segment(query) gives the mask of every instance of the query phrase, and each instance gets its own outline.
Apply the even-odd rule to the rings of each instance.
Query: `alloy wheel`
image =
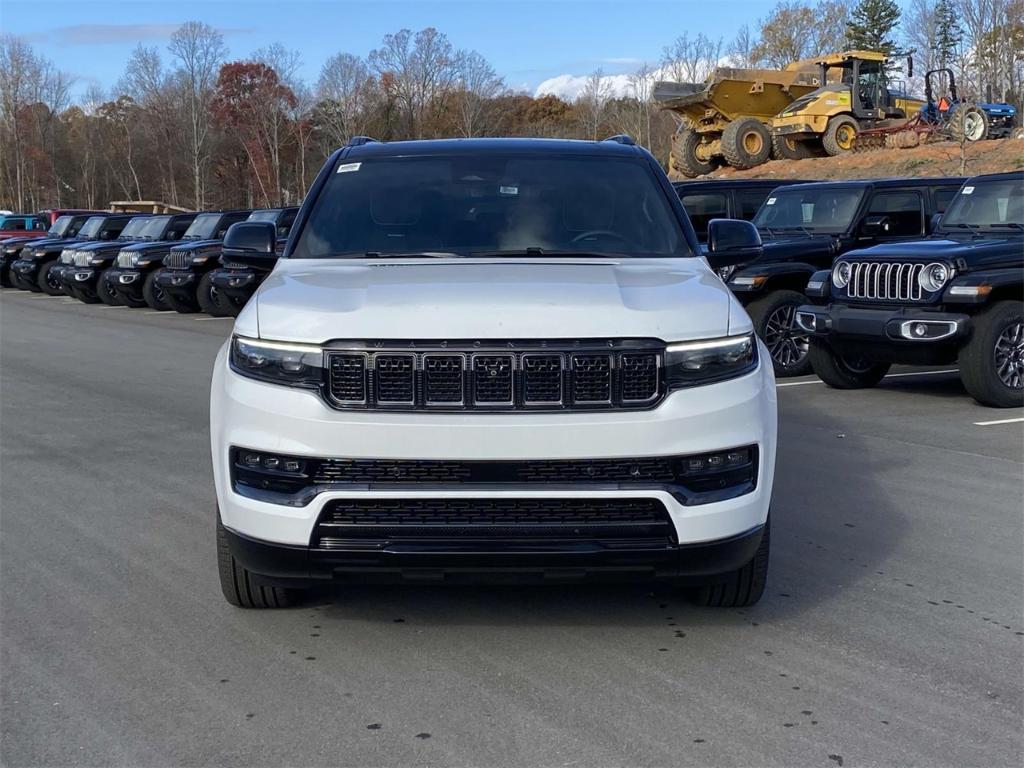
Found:
[[[796,305],[780,306],[768,316],[765,327],[764,340],[774,361],[784,368],[790,368],[802,362],[808,354],[810,338],[808,334],[802,331],[796,323]]]
[[[1002,383],[1009,388],[1017,390],[1024,389],[1024,323],[1018,320],[1007,325],[1001,332],[996,341],[994,351],[994,363],[997,375]]]

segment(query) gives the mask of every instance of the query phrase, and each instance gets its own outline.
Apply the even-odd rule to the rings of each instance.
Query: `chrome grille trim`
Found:
[[[190,267],[194,251],[190,250],[186,251],[172,251],[164,257],[163,266],[175,269],[186,269]]]
[[[341,409],[489,411],[598,410],[639,409],[654,406],[664,394],[662,363],[664,344],[654,339],[593,341],[439,342],[349,342],[343,347],[340,341],[326,347],[324,395],[329,405]]]
[[[924,294],[917,280],[925,264],[921,263],[897,262],[848,262],[850,266],[850,278],[845,290],[848,298],[855,299],[887,301],[920,301]]]

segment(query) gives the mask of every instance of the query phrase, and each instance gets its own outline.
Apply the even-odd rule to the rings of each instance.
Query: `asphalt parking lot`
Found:
[[[810,378],[787,381],[778,388],[782,443],[774,497],[772,569],[763,602],[749,610],[696,610],[666,588],[645,586],[524,588],[350,587],[324,592],[300,609],[269,613],[233,610],[219,595],[213,540],[213,492],[207,432],[208,386],[213,356],[232,326],[230,320],[108,307],[8,290],[0,295],[0,623],[2,687],[0,762],[9,766],[71,765],[737,765],[1019,765],[1024,757],[1024,509],[1024,412],[983,409],[967,397],[954,372],[899,370],[874,391],[836,392]]]

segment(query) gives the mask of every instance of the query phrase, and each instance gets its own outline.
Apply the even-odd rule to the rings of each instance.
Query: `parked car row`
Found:
[[[819,182],[803,180],[710,180],[673,184],[706,254],[710,221],[729,218],[751,220],[763,241],[755,259],[716,271],[745,308],[771,356],[777,377],[815,374],[836,387],[866,386],[880,380],[893,362],[949,363],[959,359],[969,391],[982,403],[1000,406],[1020,404],[1024,369],[1024,329],[999,329],[1001,372],[966,373],[979,365],[993,369],[996,351],[967,350],[980,337],[971,333],[972,324],[996,302],[1021,300],[1024,257],[1021,173],[963,179],[958,177]],[[62,212],[43,239],[9,238],[3,242],[0,281],[23,289],[72,296],[85,302],[236,316],[280,255],[299,209],[289,208],[152,215]],[[241,221],[273,224],[277,248],[264,258],[239,260],[221,254],[227,229]],[[874,313],[880,302],[889,314],[879,330]],[[838,264],[853,272],[821,277]],[[886,328],[915,328],[913,337]],[[937,319],[952,306],[957,317]],[[955,214],[942,217],[955,200]],[[836,281],[852,280],[852,289]]]
[[[237,314],[268,271],[235,264],[221,264],[221,245],[227,229],[234,223],[249,220],[273,223],[282,245],[298,208],[145,215],[95,212],[62,214],[43,236],[26,236],[5,239],[0,245],[0,282],[3,286],[56,295],[69,295],[84,302],[178,311],[184,313],[203,311],[219,317]]]

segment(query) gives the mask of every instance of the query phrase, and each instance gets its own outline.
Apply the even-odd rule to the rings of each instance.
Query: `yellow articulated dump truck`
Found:
[[[740,168],[750,168],[765,162],[773,153],[769,124],[773,117],[794,101],[820,87],[822,69],[815,60],[794,62],[783,70],[752,69],[717,67],[703,83],[657,82],[653,90],[653,97],[661,107],[680,115],[679,126],[673,139],[670,157],[670,170],[691,178],[706,174],[725,164]]]
[[[779,155],[791,160],[809,156],[813,149],[820,147],[829,155],[838,155],[852,150],[860,132],[901,127],[925,105],[924,101],[903,96],[892,89],[887,68],[889,62],[883,53],[857,50],[830,55],[817,62],[821,87],[803,95],[781,110],[771,121],[773,143]],[[908,77],[912,76],[912,60],[908,58]]]

